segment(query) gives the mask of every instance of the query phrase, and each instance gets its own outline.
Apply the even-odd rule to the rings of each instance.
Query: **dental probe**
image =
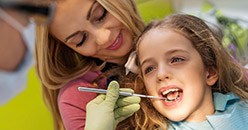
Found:
[[[167,100],[167,98],[165,98],[154,96],[147,95],[137,94],[131,92],[127,92],[121,91],[120,90],[119,95],[124,96],[136,96],[146,98],[158,99],[163,100]],[[84,87],[78,87],[79,92],[80,91],[91,92],[100,93],[104,94],[107,93],[107,90],[103,89],[92,88]]]

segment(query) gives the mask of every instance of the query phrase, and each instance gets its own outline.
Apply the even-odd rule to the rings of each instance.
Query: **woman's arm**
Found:
[[[74,80],[65,85],[60,91],[60,93],[58,97],[58,103],[59,109],[64,125],[67,130],[83,130],[85,125],[86,113],[86,107],[87,103],[96,97],[97,95],[96,93],[86,92],[82,92],[78,91],[78,87],[80,86],[89,87],[94,87],[92,84],[93,80],[95,80],[100,73],[92,72],[90,72],[84,75],[84,76]],[[100,83],[99,84],[101,88],[106,87],[106,83],[104,78],[102,82]]]

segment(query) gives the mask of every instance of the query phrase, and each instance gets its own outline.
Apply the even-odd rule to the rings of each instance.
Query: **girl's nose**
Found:
[[[161,81],[170,79],[170,76],[169,71],[168,71],[164,68],[159,68],[157,75],[158,82],[159,81]]]
[[[95,35],[96,39],[96,43],[99,45],[103,45],[109,42],[110,42],[110,35],[111,33],[109,29],[102,28],[97,30],[96,29]]]

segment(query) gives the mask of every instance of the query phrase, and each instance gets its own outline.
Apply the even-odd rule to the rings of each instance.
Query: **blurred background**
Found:
[[[223,44],[234,57],[244,65],[248,64],[247,56],[248,51],[247,47],[248,35],[248,15],[245,14],[248,12],[248,1],[244,0],[187,0],[136,0],[140,13],[142,17],[146,23],[154,19],[160,19],[172,13],[178,12],[182,12],[192,14],[200,17],[217,25],[223,32]],[[40,83],[35,72],[35,68],[31,68],[29,73],[28,80],[28,85],[26,89],[22,93],[18,95],[4,106],[0,106],[0,130],[53,130],[53,124],[52,119],[49,112],[45,106],[42,99]]]

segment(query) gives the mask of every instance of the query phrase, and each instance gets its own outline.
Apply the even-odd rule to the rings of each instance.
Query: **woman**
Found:
[[[96,94],[79,92],[77,89],[78,86],[95,87],[106,87],[106,80],[99,77],[103,69],[107,70],[112,66],[104,63],[110,62],[122,66],[125,64],[130,53],[134,46],[134,38],[143,30],[144,25],[136,9],[135,3],[131,0],[120,1],[106,0],[99,0],[95,1],[91,0],[66,0],[62,1],[57,1],[57,6],[53,22],[49,27],[41,26],[37,27],[38,35],[36,51],[37,63],[37,69],[42,85],[44,99],[53,114],[55,129],[83,129],[85,120],[85,105],[96,96]]]

